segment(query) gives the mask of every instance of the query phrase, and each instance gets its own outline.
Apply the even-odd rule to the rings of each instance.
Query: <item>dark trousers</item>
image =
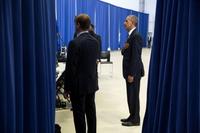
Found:
[[[127,94],[127,98],[129,111],[130,115],[129,117],[129,121],[135,122],[139,122],[140,120],[140,103],[139,99],[140,83],[140,79],[142,78],[134,78],[134,81],[132,83],[128,83],[126,79]]]
[[[96,115],[95,98],[95,93],[90,93],[92,94],[79,95],[71,94],[71,99],[73,111],[74,123],[76,131],[76,133],[86,133],[86,124],[85,115],[87,120],[88,133],[96,133]]]

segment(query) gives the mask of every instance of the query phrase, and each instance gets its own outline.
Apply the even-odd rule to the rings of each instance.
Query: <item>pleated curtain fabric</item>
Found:
[[[124,23],[126,16],[131,14],[137,16],[139,20],[138,26],[138,30],[142,36],[144,41],[144,42],[143,46],[146,47],[146,42],[148,26],[148,14],[143,13],[122,8],[97,0],[56,0],[57,6],[56,4],[57,20],[57,31],[59,34],[58,39],[57,50],[60,51],[61,47],[64,46],[68,46],[69,41],[72,39],[75,31],[74,20],[75,16],[81,13],[85,13],[89,15],[91,19],[91,22],[94,24],[96,33],[100,35],[102,40],[102,49],[103,51],[107,51],[109,49],[114,50],[118,50],[118,49],[123,47],[125,41],[126,41],[128,34],[124,27],[123,23]]]
[[[109,34],[109,42],[111,50],[115,50],[119,48],[120,48],[119,41],[119,30],[120,26],[119,19],[116,20],[117,17],[118,19],[119,13],[119,9],[117,7],[113,6],[109,6],[109,12],[110,12],[109,16],[110,14],[109,18],[110,16],[109,23],[109,29],[110,27]]]
[[[58,32],[57,41],[58,39],[57,50],[60,51],[61,51],[61,47],[67,46],[67,45],[71,39],[73,39],[74,34],[75,32],[75,28],[74,23],[75,17],[77,14],[77,4],[76,6],[77,0],[56,0],[57,4],[57,34]]]
[[[154,37],[149,70],[148,84],[147,105],[146,112],[144,120],[142,133],[200,133],[200,0],[157,0],[156,19]]]
[[[56,44],[55,17],[55,1],[51,0],[1,0],[0,3],[0,58],[0,126],[0,133],[54,133],[55,111],[55,48]]]
[[[96,14],[96,33],[101,36],[102,42],[102,51],[107,51],[109,46],[108,41],[109,41],[108,28],[108,4],[104,3],[100,1],[97,1]]]

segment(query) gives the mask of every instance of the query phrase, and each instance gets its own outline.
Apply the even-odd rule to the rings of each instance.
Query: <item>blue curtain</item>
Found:
[[[108,5],[105,3],[104,3],[97,1],[96,14],[96,30],[97,34],[101,35],[102,43],[102,51],[107,51],[108,47],[108,33],[109,33],[108,29],[109,31],[108,26]]]
[[[116,50],[120,47],[119,44],[119,32],[120,24],[118,19],[117,19],[119,15],[119,8],[118,8],[115,6],[110,5],[110,40],[109,45],[110,43],[111,50]]]
[[[157,2],[156,19],[154,35],[154,41],[152,49],[151,59],[149,71],[147,105],[145,117],[143,125],[143,133],[199,133],[200,131],[200,69],[200,22],[200,2],[197,0],[181,0],[171,0],[167,1],[159,0]]]
[[[77,0],[77,14],[84,13],[88,14],[90,17],[92,23],[94,24],[95,22],[95,16],[96,4],[96,0]]]
[[[72,38],[73,40],[73,36],[75,31],[74,23],[74,19],[77,14],[76,15],[77,11],[76,0],[57,0],[57,17],[58,33],[59,33],[57,37],[58,41],[59,39],[58,49],[59,51],[61,46],[67,46],[67,45]]]
[[[138,13],[139,17],[138,15],[138,22],[139,20],[138,26],[138,30],[141,35],[143,39],[143,47],[146,47],[147,45],[147,40],[148,26],[148,14],[142,13]]]
[[[118,7],[112,5],[98,0],[56,0],[57,6],[57,17],[58,33],[60,33],[60,36],[58,36],[58,50],[60,50],[60,47],[68,45],[68,42],[73,38],[74,32],[74,17],[79,14],[81,13],[85,13],[89,15],[93,24],[95,25],[97,34],[99,34],[102,38],[102,50],[106,51],[111,49],[112,50],[116,50],[119,48],[123,47],[125,41],[126,41],[128,33],[127,32],[124,28],[123,24],[126,17],[128,15],[132,14],[138,17],[139,21],[138,26],[138,30],[142,36],[145,42],[147,37],[148,23],[148,15],[146,14]],[[144,48],[146,45],[146,43],[144,43]]]
[[[54,1],[50,0],[31,0],[27,1],[15,0],[16,1],[8,0],[0,1],[0,57],[1,61],[0,70],[0,103],[1,107],[0,112],[0,133],[54,133],[55,105],[55,47],[56,43],[55,18],[55,8]]]

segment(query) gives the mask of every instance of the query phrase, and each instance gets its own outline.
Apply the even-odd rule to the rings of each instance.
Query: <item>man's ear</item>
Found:
[[[80,28],[80,23],[77,23],[77,27]]]

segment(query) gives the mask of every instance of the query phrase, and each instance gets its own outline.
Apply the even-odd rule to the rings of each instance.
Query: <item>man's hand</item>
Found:
[[[125,43],[124,48],[125,49],[127,49],[129,47],[129,43]]]
[[[128,75],[128,83],[132,83],[134,80],[134,76],[132,76]]]

